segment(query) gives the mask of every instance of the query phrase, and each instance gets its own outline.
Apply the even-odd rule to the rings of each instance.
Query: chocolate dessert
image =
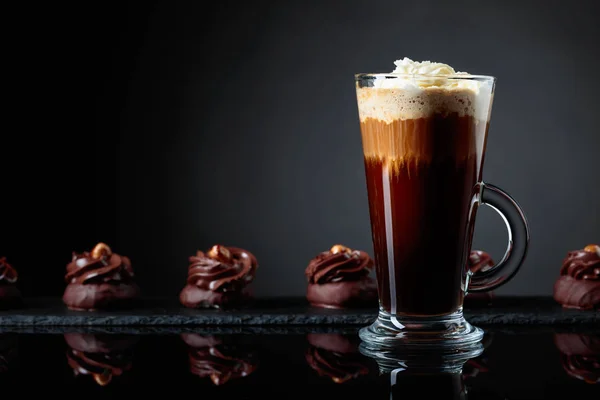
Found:
[[[560,272],[560,276],[557,280],[554,286],[554,299],[566,308],[573,308],[587,310],[598,309],[600,304],[600,246],[592,244],[581,250],[570,251],[564,260]]]
[[[355,335],[350,336],[346,336],[339,334],[308,334],[307,338],[310,345],[306,353],[306,360],[310,367],[320,375],[329,378],[336,383],[344,383],[369,374],[369,369],[367,360],[360,353],[358,349],[358,339]]]
[[[600,336],[568,333],[562,333],[560,334],[555,334],[554,339],[555,344],[561,354],[561,362],[563,367],[567,374],[573,377],[584,381],[588,383],[595,384],[600,382]]]
[[[334,246],[329,250],[321,253],[311,260],[305,271],[306,276],[308,280],[307,299],[314,307],[339,308],[369,306],[377,306],[377,290],[375,282],[369,275],[373,267],[373,262],[370,256],[364,251],[354,250],[338,244]]]
[[[180,301],[185,307],[194,308],[215,308],[236,307],[242,305],[252,297],[248,285],[253,281],[258,265],[257,260],[253,254],[244,249],[219,245],[215,245],[207,252],[198,251],[196,255],[189,258],[189,263],[187,284],[180,293]]]
[[[225,343],[223,339],[211,336],[203,336],[196,334],[182,334],[181,337],[188,347],[189,352],[190,372],[202,378],[210,378],[213,383],[218,386],[233,380],[249,376],[258,368],[258,360],[255,352],[234,343]]]
[[[99,335],[72,333],[70,334],[65,334],[64,337],[69,347],[67,351],[67,357],[68,363],[76,376],[83,375],[89,375],[101,386],[106,386],[112,381],[114,377],[121,376],[126,371],[130,370],[132,366],[132,350],[138,339],[131,336],[109,335]]]
[[[63,295],[63,301],[69,308],[74,310],[91,311],[109,308],[120,307],[128,304],[139,295],[139,289],[134,280],[134,273],[129,258],[112,252],[109,246],[103,243],[98,243],[91,252],[77,253],[73,251],[72,260],[66,267],[67,271],[65,279],[68,284]]]
[[[19,305],[21,301],[21,294],[19,290],[16,286],[16,283],[18,279],[17,271],[7,262],[6,257],[0,257],[0,309],[6,309],[15,307]]]
[[[483,251],[477,250],[472,250],[468,259],[468,267],[471,272],[485,271],[493,267],[495,264],[493,260],[489,254]],[[493,291],[487,291],[485,292],[468,292],[465,297],[464,304],[467,307],[471,306],[490,305],[494,295]]]

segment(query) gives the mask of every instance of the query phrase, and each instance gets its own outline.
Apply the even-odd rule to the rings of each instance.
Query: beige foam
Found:
[[[357,98],[359,114],[361,121],[371,118],[380,120],[387,123],[397,120],[404,120],[430,117],[435,114],[443,114],[456,113],[460,116],[471,116],[482,121],[488,122],[492,97],[491,93],[478,92],[468,89],[458,89],[452,90],[436,87],[414,90],[399,88],[373,88],[369,87],[361,88],[357,87]]]

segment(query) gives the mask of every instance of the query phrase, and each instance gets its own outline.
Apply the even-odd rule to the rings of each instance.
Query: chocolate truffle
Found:
[[[600,383],[600,336],[569,333],[561,333],[554,336],[554,341],[557,348],[561,354],[561,361],[563,368],[568,375],[592,384]]]
[[[120,376],[126,371],[131,370],[133,357],[132,350],[138,338],[132,336],[110,335],[99,335],[73,333],[63,335],[69,347],[67,351],[67,361],[76,376],[83,375],[89,375],[101,386],[105,386],[109,384],[115,376]]]
[[[494,266],[495,264],[493,260],[489,254],[480,250],[472,250],[468,259],[468,268],[474,273],[480,271],[485,271]],[[491,300],[493,299],[494,295],[493,291],[488,291],[484,292],[469,292],[465,298],[465,306],[487,305],[491,304]]]
[[[196,334],[182,334],[181,337],[188,347],[190,367],[190,372],[202,378],[209,377],[214,384],[218,386],[233,380],[246,377],[255,371],[258,366],[258,359],[256,353],[250,349],[231,343],[224,343],[224,339],[212,336],[203,336]]]
[[[554,299],[566,308],[573,308],[585,310],[590,310],[599,308],[600,302],[600,246],[592,244],[587,246],[583,249],[568,252],[567,256],[564,260],[560,271],[560,275],[554,286]]]
[[[185,307],[194,308],[222,308],[239,306],[252,298],[248,285],[253,281],[258,265],[257,260],[253,254],[246,250],[239,248],[216,245],[206,252],[198,251],[196,255],[189,258],[189,263],[187,284],[180,293],[180,301]]]
[[[342,383],[350,381],[369,374],[368,360],[358,352],[358,346],[359,342],[357,337],[353,335],[329,334],[308,334],[307,339],[310,345],[305,355],[308,365],[320,375],[329,378],[336,383]]]
[[[6,309],[15,307],[19,305],[21,301],[21,294],[19,290],[16,286],[16,283],[18,279],[17,271],[7,262],[6,257],[0,257],[0,309]]]
[[[139,289],[134,280],[134,273],[129,258],[112,252],[109,246],[103,243],[98,243],[91,252],[73,253],[72,260],[66,267],[67,271],[65,279],[68,284],[63,295],[63,301],[70,309],[88,311],[120,307],[131,303],[139,294]]]
[[[369,306],[377,306],[377,291],[375,281],[368,276],[373,266],[373,261],[365,251],[353,250],[341,245],[335,245],[330,250],[321,253],[311,260],[305,271],[306,276],[308,280],[307,299],[313,306],[328,308],[339,308]]]

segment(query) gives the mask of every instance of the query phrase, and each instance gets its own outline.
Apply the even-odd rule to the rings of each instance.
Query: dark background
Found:
[[[397,58],[446,62],[461,71],[498,76],[484,178],[510,192],[522,205],[533,229],[529,257],[517,277],[498,291],[505,294],[549,295],[566,251],[600,241],[600,131],[597,126],[599,79],[600,6],[594,1],[526,1],[449,2],[441,1],[263,1],[206,3],[160,1],[107,3],[93,2],[33,7],[4,15],[20,25],[7,40],[13,55],[5,62],[21,74],[4,78],[20,88],[11,100],[17,124],[5,126],[2,133],[2,183],[0,251],[20,272],[20,285],[26,295],[60,295],[64,287],[63,276],[72,251],[89,250],[100,240],[132,258],[140,284],[147,295],[176,296],[186,280],[188,255],[217,243],[239,246],[254,252],[260,264],[254,290],[261,296],[302,295],[305,290],[304,268],[311,257],[337,243],[372,251],[353,73],[391,71]],[[501,258],[507,234],[499,217],[486,208],[479,213],[474,246]]]

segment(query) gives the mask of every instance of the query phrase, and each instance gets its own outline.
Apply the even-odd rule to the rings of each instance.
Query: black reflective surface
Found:
[[[118,398],[151,395],[202,398],[296,398],[377,399],[431,398],[444,399],[595,399],[600,393],[600,332],[595,329],[572,331],[543,328],[486,328],[483,354],[465,362],[462,370],[443,369],[441,365],[433,365],[428,369],[414,369],[401,362],[385,367],[360,353],[356,328],[282,328],[244,330],[179,329],[114,331],[107,329],[67,331],[41,334],[25,330],[0,333],[0,383],[3,389],[20,395],[61,393],[66,397],[108,395]]]

